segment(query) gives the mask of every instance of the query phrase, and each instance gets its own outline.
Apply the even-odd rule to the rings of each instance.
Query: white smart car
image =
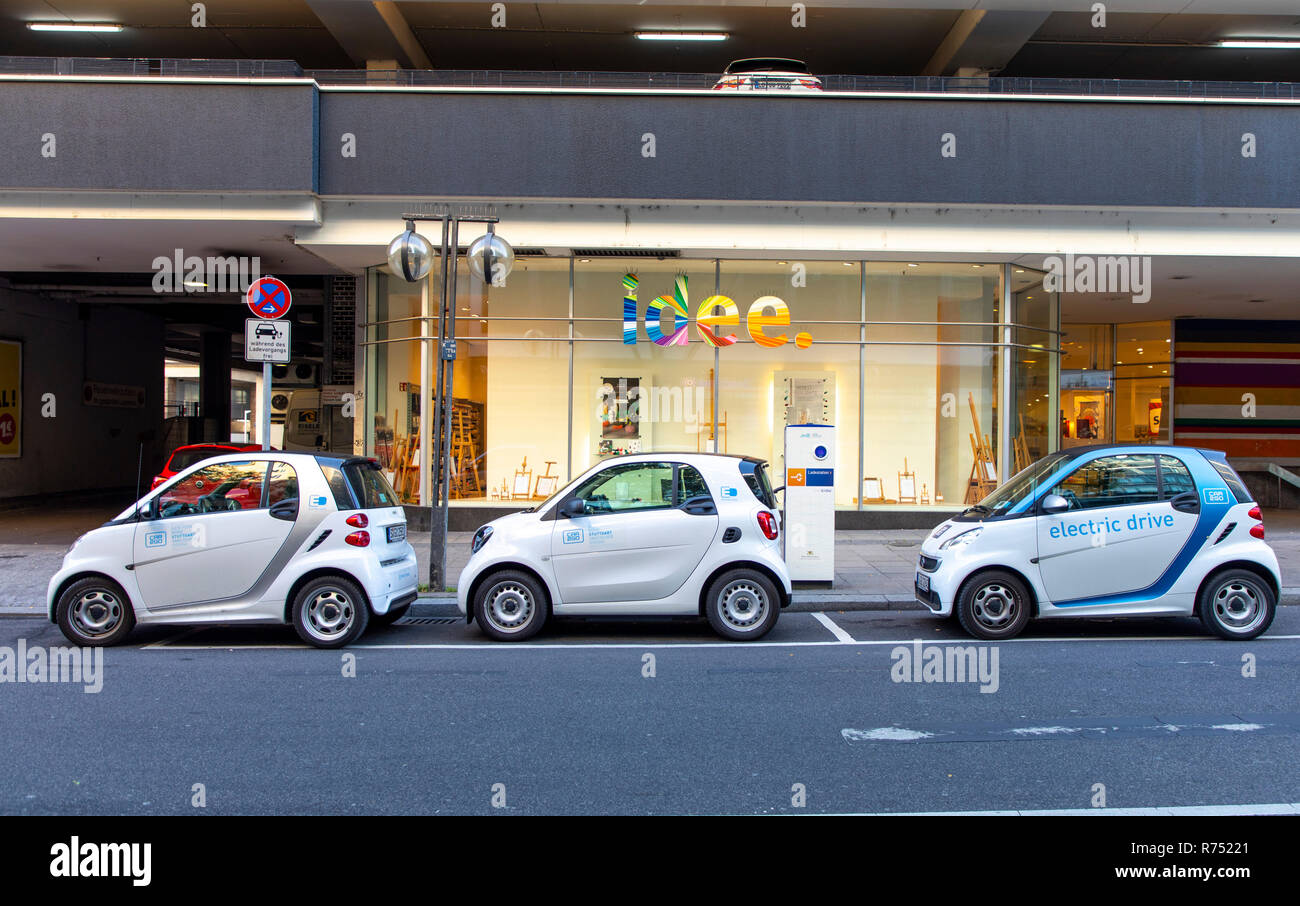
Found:
[[[1228,639],[1252,639],[1266,631],[1273,618],[1281,586],[1277,557],[1265,542],[1260,510],[1221,452],[1186,447],[1145,445],[1084,446],[1048,456],[1026,468],[983,501],[937,527],[923,544],[914,588],[918,600],[937,615],[955,615],[968,633],[983,639],[1007,639],[1019,634],[1030,618],[1198,615],[1211,632]]]
[[[458,609],[494,639],[518,641],[536,634],[550,616],[704,617],[724,639],[753,640],[767,634],[791,599],[791,585],[779,544],[779,516],[763,461],[747,457],[707,454],[661,453],[623,456],[594,466],[535,509],[503,517],[481,527],[474,536],[471,557],[458,580]]]
[[[418,595],[415,553],[406,540],[405,513],[375,461],[363,458],[268,451],[231,453],[204,459],[174,476],[111,521],[77,538],[48,587],[48,615],[76,645],[99,646],[120,643],[137,624],[292,623],[303,641],[323,649],[343,646],[359,637],[371,621],[386,625],[401,617]]]

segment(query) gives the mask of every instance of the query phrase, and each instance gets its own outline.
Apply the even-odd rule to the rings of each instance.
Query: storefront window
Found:
[[[768,459],[776,484],[784,484],[784,427],[792,423],[833,424],[837,429],[835,503],[842,508],[937,505],[953,507],[981,497],[1000,482],[999,374],[1005,366],[1011,375],[1009,433],[1017,458],[1038,459],[1052,448],[1056,299],[1041,290],[1041,274],[1023,271],[1012,284],[1012,326],[999,315],[1003,266],[993,264],[586,257],[554,258],[520,256],[504,287],[484,287],[460,261],[457,291],[450,500],[519,506],[540,499],[601,460],[642,451],[721,452]],[[375,268],[369,282],[365,401],[368,452],[379,459],[403,502],[420,499],[420,439],[431,431],[431,419],[421,419],[422,400],[431,399],[437,336],[437,267],[426,291]],[[698,321],[703,301],[716,294],[729,298],[736,308],[715,307],[710,313],[735,316],[711,329],[735,343],[711,344]],[[762,322],[748,323],[751,306],[766,296]],[[635,317],[625,321],[625,297],[636,294]]]
[[[1056,399],[1055,349],[1059,341],[1056,331],[1058,295],[1043,289],[1043,273],[1025,268],[1014,268],[1012,277],[1013,322],[1018,325],[1012,333],[1014,346],[1011,352],[1015,362],[1011,391],[1013,419],[1011,434],[1013,445],[1011,469],[1017,472],[1058,448],[1057,437],[1058,423]]]
[[[575,475],[602,460],[630,453],[657,451],[708,452],[711,448],[714,410],[719,418],[718,452],[738,452],[748,441],[737,439],[713,390],[715,363],[712,347],[702,341],[693,326],[687,326],[684,344],[658,345],[650,338],[656,328],[664,341],[687,323],[679,317],[674,325],[673,305],[654,307],[655,315],[646,315],[649,305],[661,295],[675,301],[680,286],[685,307],[692,321],[702,300],[715,294],[716,269],[713,260],[595,259],[577,259],[574,274],[573,429],[573,471]],[[624,343],[623,300],[629,291],[637,294],[636,343]],[[628,275],[636,277],[635,290],[624,283]]]
[[[934,503],[955,506],[984,495],[971,487],[971,479],[996,481],[996,429],[993,415],[996,395],[998,267],[947,263],[870,263],[866,265],[867,324],[864,370],[864,494],[867,502]],[[914,473],[915,493],[909,495],[907,477]],[[978,448],[982,464],[975,462]],[[871,492],[880,487],[880,498]]]
[[[765,331],[775,336],[786,335],[787,341],[778,347],[764,347],[752,341],[743,323],[734,330],[739,339],[735,346],[719,350],[723,413],[730,452],[748,453],[769,460],[777,485],[786,484],[784,456],[785,426],[793,424],[828,424],[836,426],[835,475],[836,506],[850,509],[859,503],[859,387],[861,264],[856,261],[736,261],[721,261],[721,290],[737,303],[742,321],[754,301],[765,296],[776,296],[788,305],[790,324]],[[797,347],[794,336],[802,331],[812,335],[812,344],[803,350]]]
[[[1165,416],[1170,411],[1170,392],[1172,369],[1171,321],[1116,324],[1115,401],[1115,437],[1118,442],[1170,443],[1170,436]]]
[[[1070,324],[1062,326],[1062,349],[1059,417],[1062,448],[1113,442],[1112,420],[1113,398],[1113,329],[1111,325]]]

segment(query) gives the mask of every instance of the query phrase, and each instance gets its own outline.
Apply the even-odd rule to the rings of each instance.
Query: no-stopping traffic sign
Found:
[[[270,320],[279,319],[289,311],[291,304],[291,292],[283,281],[273,277],[261,277],[250,285],[246,294],[246,302],[253,314],[260,318]]]

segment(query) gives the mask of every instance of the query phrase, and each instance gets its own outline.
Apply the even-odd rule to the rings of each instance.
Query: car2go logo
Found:
[[[689,343],[688,332],[690,317],[687,275],[677,275],[674,280],[674,296],[661,295],[647,304],[644,319],[646,334],[657,346],[684,346]],[[724,295],[712,295],[703,300],[696,311],[695,326],[701,340],[714,347],[723,347],[735,344],[738,338],[735,334],[723,335],[719,329],[740,324],[738,303]],[[768,336],[764,328],[790,325],[790,311],[787,303],[778,297],[769,295],[760,297],[751,304],[746,315],[746,326],[750,339],[763,348],[778,348],[790,341],[787,335]],[[637,344],[638,297],[637,293],[639,282],[635,274],[626,274],[623,279],[625,293],[623,307],[623,343],[628,346]],[[794,342],[797,348],[806,349],[814,342],[810,333],[800,332],[795,335]],[[672,327],[665,333],[662,325],[665,312],[671,315]]]

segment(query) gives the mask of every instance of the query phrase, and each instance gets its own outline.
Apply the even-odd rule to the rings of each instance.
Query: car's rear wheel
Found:
[[[362,591],[356,583],[341,576],[323,576],[305,584],[295,597],[292,608],[293,624],[300,638],[305,642],[316,647],[328,649],[342,647],[354,641],[364,633],[369,621],[369,607]]]
[[[1030,618],[1031,606],[1029,592],[1022,580],[1010,572],[995,570],[979,574],[965,583],[959,592],[956,610],[959,622],[963,629],[974,637],[989,640],[1001,640],[1013,638],[1023,630]]]
[[[76,645],[94,647],[116,645],[125,639],[135,625],[133,608],[126,594],[118,584],[106,578],[89,577],[74,582],[64,590],[56,604],[56,620],[64,635]]]
[[[1199,609],[1201,620],[1209,631],[1229,640],[1251,640],[1269,629],[1275,614],[1276,600],[1269,583],[1253,572],[1242,569],[1230,569],[1214,575],[1203,586],[1200,594]]]
[[[504,570],[488,576],[476,591],[474,602],[474,616],[481,630],[491,638],[501,641],[520,641],[531,637],[541,630],[547,619],[547,605],[544,591],[534,578],[523,572],[512,570]]]
[[[718,576],[710,585],[706,595],[705,614],[709,623],[716,633],[724,638],[740,641],[751,641],[766,635],[776,623],[779,616],[780,600],[776,587],[768,577],[757,570],[742,568],[728,571]]]

